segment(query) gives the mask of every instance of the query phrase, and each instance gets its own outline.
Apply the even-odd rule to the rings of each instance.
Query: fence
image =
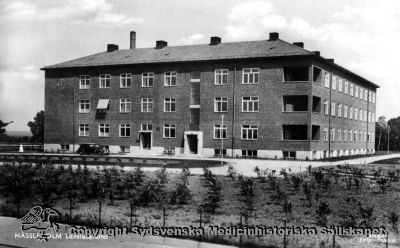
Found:
[[[20,146],[22,145],[23,147],[23,151],[26,152],[43,152],[44,150],[44,146],[42,145],[30,144],[0,144],[0,153],[3,152],[3,153],[8,152],[19,152]]]

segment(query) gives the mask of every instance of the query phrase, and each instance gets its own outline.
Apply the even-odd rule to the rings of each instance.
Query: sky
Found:
[[[268,39],[269,32],[280,32],[280,38],[289,42],[304,42],[306,50],[321,51],[321,57],[334,58],[336,63],[379,85],[377,96],[377,117],[386,115],[387,119],[400,116],[400,69],[398,63],[400,56],[400,0],[334,0],[329,1],[293,0],[205,0],[198,1],[178,0],[41,0],[0,0],[0,110],[0,120],[15,122],[6,127],[8,131],[28,131],[27,122],[33,119],[37,112],[44,109],[44,72],[40,70],[41,67],[104,51],[108,43],[118,44],[121,50],[129,48],[129,31],[137,31],[136,48],[153,47],[156,40],[167,40],[169,46],[191,44],[207,44],[210,36],[220,36],[223,42],[257,40]]]

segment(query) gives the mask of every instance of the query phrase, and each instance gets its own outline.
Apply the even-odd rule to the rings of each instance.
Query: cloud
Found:
[[[27,130],[26,123],[32,119],[37,111],[43,110],[44,88],[43,80],[41,80],[42,76],[42,72],[40,71],[32,65],[28,65],[15,70],[0,71],[0,106],[7,106],[7,108],[0,108],[0,119],[6,121],[14,120],[13,127],[16,130]],[[5,116],[8,120],[4,120]]]
[[[249,2],[242,2],[232,7],[227,17],[228,21],[232,24],[225,26],[226,37],[230,40],[255,39],[260,37],[265,34],[259,30],[276,29],[274,30],[281,29],[287,27],[287,23],[286,18],[281,15],[277,14],[274,5],[268,2],[258,1],[251,1]]]
[[[58,4],[50,7],[35,5],[29,2],[22,1],[12,2],[9,4],[3,4],[0,13],[11,18],[19,18],[30,19],[40,21],[51,21],[64,19],[76,23],[107,24],[118,26],[135,23],[143,22],[143,18],[137,18],[127,17],[126,15],[115,13],[113,11],[113,5],[105,0],[82,0],[76,1],[72,0],[68,0],[62,5]]]
[[[259,1],[241,2],[231,8],[227,16],[229,23],[225,28],[227,38],[233,40],[244,40],[265,39],[265,30],[282,32],[315,45],[322,50],[322,55],[327,54],[335,57],[335,61],[358,74],[382,86],[378,91],[378,115],[386,115],[392,117],[400,115],[400,101],[398,97],[400,87],[397,82],[400,75],[398,68],[398,58],[400,54],[397,48],[400,43],[400,1],[378,1],[366,0],[364,1],[353,1],[336,10],[327,21],[319,22],[309,22],[306,15],[286,17],[278,12],[272,3]]]
[[[204,38],[204,35],[199,33],[195,33],[197,34],[194,34],[184,38],[181,38],[180,40],[182,43],[187,45],[192,44],[197,44],[201,42]]]

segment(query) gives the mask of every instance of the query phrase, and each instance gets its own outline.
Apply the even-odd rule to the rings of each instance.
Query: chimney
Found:
[[[210,39],[210,45],[217,45],[221,43],[221,38],[216,36],[212,37]]]
[[[275,32],[271,32],[273,33],[269,33],[269,41],[274,41],[279,39],[279,33]]]
[[[156,40],[156,49],[161,49],[165,47],[167,47],[168,42],[167,44],[167,42],[162,40],[158,40],[157,42]]]
[[[113,52],[117,50],[118,50],[118,45],[114,44],[107,44],[107,52]]]
[[[334,59],[332,58],[328,59],[325,60],[329,61],[327,62],[334,63]]]
[[[304,43],[302,42],[295,42],[292,44],[301,48],[304,48]]]
[[[136,47],[136,33],[135,31],[131,31],[130,34],[130,49],[135,49]]]
[[[314,51],[312,52],[318,56],[320,56],[320,51]]]

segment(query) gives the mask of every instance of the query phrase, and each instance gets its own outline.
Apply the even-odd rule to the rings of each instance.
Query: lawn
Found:
[[[229,176],[215,176],[206,171],[205,176],[192,175],[185,169],[180,173],[169,173],[161,169],[155,172],[147,172],[139,169],[127,173],[117,169],[105,169],[94,171],[88,171],[82,168],[77,171],[69,168],[61,169],[57,166],[53,169],[33,168],[31,173],[38,175],[53,175],[47,185],[33,176],[32,183],[26,173],[23,177],[29,194],[16,193],[12,194],[4,194],[7,187],[11,187],[8,176],[2,178],[3,196],[1,201],[1,215],[15,215],[17,198],[21,198],[20,215],[35,205],[45,204],[58,210],[62,215],[59,221],[90,225],[98,225],[99,199],[102,203],[101,220],[102,225],[130,226],[131,201],[134,206],[132,224],[142,226],[163,226],[165,209],[165,226],[200,226],[200,208],[201,210],[201,224],[204,228],[210,225],[228,226],[245,225],[254,226],[258,225],[283,227],[285,220],[287,226],[304,226],[320,228],[325,225],[339,225],[349,227],[385,227],[389,232],[389,238],[397,237],[399,243],[398,228],[398,216],[400,212],[400,171],[391,165],[383,166],[355,165],[349,166],[343,165],[317,169],[310,168],[302,174],[292,174],[287,171],[276,172],[255,170],[253,178],[240,177],[231,168]],[[283,236],[276,235],[252,236],[218,235],[218,236],[205,235],[200,238],[205,241],[251,247],[283,247]],[[290,235],[286,237],[287,247],[331,247],[333,235]],[[335,236],[336,247],[384,247],[384,243],[360,243],[361,236],[343,236]],[[4,175],[8,175],[15,167],[1,168]],[[46,198],[42,190],[50,192],[50,199]],[[99,194],[99,188],[104,190],[105,194]],[[74,207],[70,210],[70,198]],[[72,221],[68,216],[72,210]],[[180,237],[196,239],[201,237]]]

